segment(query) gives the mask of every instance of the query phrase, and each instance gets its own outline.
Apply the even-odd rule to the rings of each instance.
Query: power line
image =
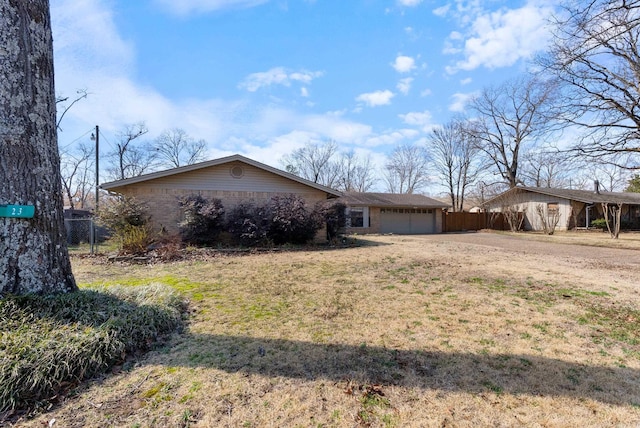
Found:
[[[62,147],[59,147],[59,152],[62,154],[66,154],[66,150],[75,143],[86,136],[94,130],[93,128],[92,128],[80,136],[69,143]]]

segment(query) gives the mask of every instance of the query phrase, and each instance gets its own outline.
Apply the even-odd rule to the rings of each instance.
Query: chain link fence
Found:
[[[97,251],[99,243],[104,242],[108,235],[108,231],[103,227],[96,225],[92,218],[64,218],[66,233],[67,246],[74,247],[82,251],[86,248],[86,251],[93,254]]]

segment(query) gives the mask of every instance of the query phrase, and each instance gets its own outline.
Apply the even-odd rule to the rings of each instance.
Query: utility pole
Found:
[[[95,141],[96,146],[95,147],[95,197],[94,218],[91,224],[91,254],[94,254],[94,246],[98,247],[97,246],[97,232],[95,224],[95,217],[98,211],[99,205],[99,127],[100,126],[96,125],[95,130],[95,134],[91,134],[91,139]]]
[[[95,172],[95,207],[94,212],[97,212],[99,207],[99,127],[100,126],[96,125],[95,130],[95,141],[96,145],[95,150],[95,167],[96,165]]]

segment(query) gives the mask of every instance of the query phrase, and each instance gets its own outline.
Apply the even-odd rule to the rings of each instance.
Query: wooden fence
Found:
[[[443,232],[454,232],[485,229],[502,230],[510,230],[509,225],[502,213],[496,212],[492,213],[486,212],[443,212]]]

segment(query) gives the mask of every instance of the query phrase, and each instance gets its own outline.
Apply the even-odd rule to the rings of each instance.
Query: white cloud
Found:
[[[309,97],[309,92],[307,88],[306,87],[302,87],[300,90],[300,95],[303,97]]]
[[[449,110],[453,112],[463,112],[469,100],[477,95],[474,91],[473,93],[457,93],[453,94],[452,99],[453,97],[453,102],[449,106]]]
[[[54,34],[54,46],[56,53],[56,78],[58,78],[59,68],[73,69],[72,60],[81,59],[83,63],[83,70],[100,71],[110,74],[118,74],[129,71],[133,62],[135,53],[134,47],[120,36],[113,20],[113,12],[102,4],[99,0],[74,1],[70,0],[51,0],[51,7],[52,23]],[[70,79],[76,79],[75,74],[71,72]],[[61,79],[55,79],[57,84]],[[75,86],[74,91],[80,86]]]
[[[409,92],[411,88],[412,83],[414,79],[410,77],[406,78],[400,79],[396,87],[402,94],[407,95]]]
[[[405,124],[418,127],[424,132],[429,132],[435,126],[431,119],[433,119],[432,114],[426,110],[422,112],[412,112],[405,114],[400,114],[399,116]]]
[[[422,91],[421,91],[420,95],[421,97],[425,97],[430,95],[432,94],[432,90],[430,89],[426,89]]]
[[[467,85],[471,83],[472,83],[473,79],[470,77],[460,80],[460,84],[463,85]]]
[[[394,93],[388,90],[380,90],[374,92],[368,93],[364,93],[358,96],[356,100],[364,103],[370,107],[385,105],[391,104],[391,100],[395,95]]]
[[[420,126],[425,126],[431,122],[432,116],[428,110],[423,112],[412,112],[405,114],[400,114],[399,116],[403,121],[405,123],[409,125]]]
[[[377,135],[373,135],[365,140],[364,145],[368,147],[390,146],[394,146],[401,142],[414,139],[419,135],[419,132],[414,129],[400,129],[398,130],[391,130],[381,134]]]
[[[322,76],[324,72],[318,71],[307,71],[305,70],[292,72],[282,67],[276,67],[264,72],[253,73],[248,76],[239,84],[239,88],[243,88],[250,92],[255,92],[261,88],[273,85],[277,85],[290,86],[292,82],[298,82],[304,84],[309,84],[314,79]]]
[[[415,60],[411,57],[407,56],[399,55],[395,60],[392,66],[397,72],[401,73],[405,73],[409,72],[415,68]]]
[[[450,34],[449,38],[446,42],[444,52],[448,54],[455,54],[462,52],[464,59],[447,68],[447,72],[454,73],[460,70],[473,70],[480,67],[485,67],[490,69],[511,66],[521,59],[528,59],[536,52],[546,47],[549,39],[549,32],[547,26],[547,20],[554,10],[549,6],[530,3],[520,8],[514,9],[503,9],[492,12],[482,12],[474,16],[471,29],[461,45],[460,34],[456,32]]]
[[[414,7],[420,4],[424,0],[398,0],[398,3],[403,6],[408,7]]]
[[[257,6],[269,2],[269,0],[154,0],[154,2],[162,8],[176,15],[187,15],[193,13],[203,13],[232,8],[248,8]]]
[[[450,4],[447,4],[443,6],[437,8],[432,11],[434,15],[441,17],[445,17],[449,11],[451,6]]]

